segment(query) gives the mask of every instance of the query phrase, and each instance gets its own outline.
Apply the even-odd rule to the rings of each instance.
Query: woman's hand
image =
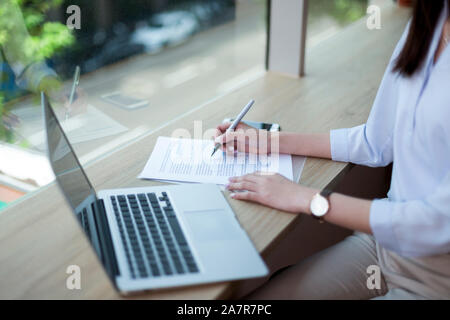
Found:
[[[216,128],[215,143],[222,143],[221,150],[225,151],[228,153],[234,153],[236,150],[241,152],[257,154],[267,154],[271,152],[271,142],[272,134],[266,130],[259,130],[242,123],[239,124],[233,132],[226,133],[226,131],[232,123],[225,123],[220,125]]]
[[[277,209],[288,212],[297,213],[310,213],[309,206],[311,199],[318,191],[298,185],[278,174],[255,173],[239,177],[230,178],[230,182],[227,186],[228,190],[241,192],[234,192],[230,195],[233,199],[250,201],[255,202]]]
[[[72,103],[73,104],[70,104],[69,97],[70,97],[70,93],[66,95],[66,97],[63,102],[63,103],[67,116],[70,117],[85,113],[87,112],[87,102],[86,95],[83,89],[79,88],[78,87],[75,94],[75,98]]]
[[[75,92],[74,99],[71,105],[69,99],[71,91],[71,87],[63,85],[58,78],[51,76],[45,78],[40,82],[39,90],[45,92],[51,101],[55,103],[53,106],[59,118],[64,119],[87,112],[87,102],[86,95],[83,89],[78,87]]]

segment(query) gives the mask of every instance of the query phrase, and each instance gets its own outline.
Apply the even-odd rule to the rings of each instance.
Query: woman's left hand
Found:
[[[77,88],[76,93],[76,99],[73,100],[72,104],[69,103],[69,98],[70,94],[67,94],[65,99],[64,100],[64,105],[66,113],[69,117],[70,117],[85,113],[87,112],[87,100],[86,95],[83,89],[79,88]]]
[[[255,173],[239,177],[230,178],[230,182],[227,186],[228,190],[241,192],[232,192],[231,197],[238,200],[246,200],[259,203],[273,208],[288,212],[298,213],[302,212],[309,213],[309,205],[312,198],[317,191],[294,183],[278,174],[259,173]]]

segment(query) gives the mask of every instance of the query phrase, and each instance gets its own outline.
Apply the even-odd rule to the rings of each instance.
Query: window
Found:
[[[345,26],[365,16],[369,0],[314,0],[308,2],[308,15],[307,38],[307,47],[311,47],[335,34]]]
[[[305,56],[306,48],[310,49],[316,45],[333,35],[344,26],[364,16],[366,11],[367,0],[316,0],[312,1],[304,0],[294,0],[284,1],[274,0],[270,2],[270,23],[268,52],[267,63],[268,70],[274,72],[296,77],[305,75]],[[378,1],[388,1],[386,0],[375,0]]]
[[[262,76],[265,70],[267,29],[266,23],[268,0],[78,0],[74,9],[72,1],[64,0],[21,1],[16,7],[13,0],[4,0],[0,9],[0,209],[30,192],[37,190],[54,179],[47,160],[41,111],[38,96],[40,89],[49,92],[60,120],[82,163],[93,161],[115,149],[127,144],[202,105]],[[310,0],[308,8],[307,47],[312,47],[336,33],[346,25],[364,16],[369,0]],[[66,108],[76,66],[81,70],[80,88],[70,109]],[[77,20],[81,29],[69,30],[67,23],[76,27]]]
[[[47,160],[41,112],[37,92],[42,89],[51,93],[54,107],[66,132],[82,162],[92,161],[114,149],[128,143],[203,104],[263,75],[265,61],[267,4],[265,0],[80,0],[76,2],[80,10],[81,29],[69,30],[66,25],[69,18],[75,19],[77,11],[67,11],[73,1],[44,0],[39,2],[26,0],[16,7],[11,5],[0,9],[0,19],[7,23],[0,23],[1,72],[0,85],[0,120],[0,207],[54,180]],[[70,109],[63,107],[67,103],[76,66],[81,68],[80,88]],[[14,39],[4,35],[12,27],[21,31],[21,37]],[[39,58],[45,59],[45,65],[33,62]],[[88,105],[80,107],[78,101],[85,101]],[[30,74],[37,77],[23,77]]]

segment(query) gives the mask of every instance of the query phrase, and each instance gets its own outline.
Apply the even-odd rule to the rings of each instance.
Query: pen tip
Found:
[[[215,148],[214,148],[212,153],[211,156],[212,157],[218,149],[218,148],[216,145]]]

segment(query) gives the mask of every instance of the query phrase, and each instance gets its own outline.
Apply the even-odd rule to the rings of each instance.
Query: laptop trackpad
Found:
[[[184,217],[187,221],[192,233],[193,238],[197,241],[203,242],[214,241],[219,241],[235,239],[239,234],[238,232],[240,228],[237,222],[233,221],[234,218],[230,217],[224,210],[206,210],[202,211],[184,211]]]

